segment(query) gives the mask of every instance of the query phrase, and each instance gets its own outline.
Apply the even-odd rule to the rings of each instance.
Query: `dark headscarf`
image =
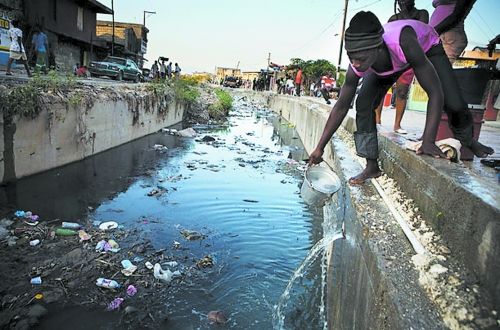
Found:
[[[347,52],[354,52],[376,48],[382,44],[383,40],[382,36],[384,31],[380,22],[376,16],[371,12],[360,11],[351,20],[345,34],[345,47]]]

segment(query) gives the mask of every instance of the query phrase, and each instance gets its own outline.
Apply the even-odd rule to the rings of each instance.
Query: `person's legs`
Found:
[[[495,151],[491,148],[483,145],[477,141],[473,140],[473,127],[472,116],[461,94],[459,86],[450,63],[441,45],[434,47],[427,52],[427,56],[433,65],[440,79],[444,95],[444,111],[448,114],[449,125],[456,139],[460,141],[463,146],[470,148],[473,153],[478,157],[486,157]]]
[[[404,134],[407,132],[401,128],[401,123],[404,113],[406,107],[409,88],[409,84],[405,84],[398,80],[396,84],[396,92],[395,90],[396,98],[396,109],[395,120],[393,130],[396,132]]]
[[[329,92],[326,88],[322,88],[321,91],[321,93],[327,104],[331,104],[330,99]]]
[[[394,77],[380,78],[373,74],[368,74],[364,79],[363,84],[356,102],[356,124],[357,130],[354,134],[354,138],[357,154],[367,160],[366,168],[357,175],[349,179],[349,184],[361,184],[370,178],[375,178],[381,175],[381,171],[378,165],[378,143],[374,107],[378,105],[389,88],[394,82]]]
[[[382,99],[379,104],[375,109],[375,120],[377,125],[381,125],[381,114],[383,106],[383,99]]]
[[[10,75],[12,74],[11,71],[11,67],[14,60],[13,58],[9,58],[8,60],[6,72],[6,75]]]

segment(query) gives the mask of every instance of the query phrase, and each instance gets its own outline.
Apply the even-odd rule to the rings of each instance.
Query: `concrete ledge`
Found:
[[[406,195],[415,201],[424,217],[443,238],[452,251],[452,256],[465,265],[469,272],[477,276],[481,287],[491,295],[481,302],[487,304],[493,303],[492,307],[497,311],[500,307],[500,241],[500,188],[498,183],[483,178],[462,165],[425,156],[418,156],[414,153],[403,148],[405,140],[395,133],[379,134],[380,158],[384,172],[397,181]],[[344,123],[344,127],[352,133],[355,129],[355,119],[349,116]]]
[[[411,328],[428,329],[439,329],[444,327],[443,322],[425,293],[418,283],[418,273],[411,263],[410,258],[414,253],[399,227],[393,222],[391,214],[372,186],[351,187],[345,184],[342,191],[333,196],[332,204],[325,208],[325,226],[338,229],[344,221],[346,226],[347,239],[336,241],[328,253],[327,290],[328,329],[354,328],[359,329],[407,329]],[[265,94],[268,99],[269,108],[297,126],[295,127],[307,151],[311,152],[319,139],[329,113],[330,106],[316,104],[307,100],[277,95]],[[332,145],[325,150],[324,158],[328,164],[334,168],[344,182],[351,176],[361,170],[359,163],[351,157],[346,144],[336,136]],[[263,100],[262,93],[236,92],[253,97]]]

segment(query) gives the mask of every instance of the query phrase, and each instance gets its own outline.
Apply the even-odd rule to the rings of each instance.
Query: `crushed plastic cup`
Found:
[[[124,298],[116,298],[108,304],[107,310],[110,311],[114,310],[119,309],[124,300]]]
[[[20,218],[24,218],[26,216],[26,212],[22,210],[19,210],[15,212],[15,217]]]
[[[118,228],[118,223],[113,221],[106,221],[108,222],[104,222],[99,225],[99,229],[103,231],[107,231],[112,230]]]
[[[91,239],[92,236],[87,233],[83,230],[78,230],[78,234],[80,239],[80,242],[86,241]]]
[[[123,260],[121,262],[122,267],[125,269],[131,268],[133,265],[131,261],[127,259]]]
[[[137,290],[135,286],[131,285],[128,286],[126,291],[128,296],[134,296],[137,292]]]
[[[36,240],[33,240],[29,242],[30,246],[35,246],[39,244],[40,242],[40,240],[38,239],[34,239]]]
[[[167,283],[171,282],[174,277],[179,276],[182,274],[178,271],[172,272],[168,269],[164,270],[162,269],[160,264],[156,263],[154,266],[154,277],[166,283]]]
[[[42,280],[40,276],[32,278],[31,279],[30,283],[33,285],[40,285],[42,284]]]

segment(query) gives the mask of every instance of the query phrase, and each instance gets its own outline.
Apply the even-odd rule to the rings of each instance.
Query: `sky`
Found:
[[[178,62],[184,73],[201,72],[215,73],[215,67],[238,67],[244,71],[257,71],[266,67],[270,52],[270,61],[281,65],[288,64],[291,58],[300,58],[304,60],[326,59],[337,65],[339,58],[339,47],[344,5],[344,0],[184,0],[180,1],[160,0],[114,0],[115,21],[143,24],[143,11],[153,11],[157,14],[146,14],[146,26],[150,31],[148,35],[147,66],[160,56],[169,57],[172,62]],[[477,0],[465,23],[465,27],[469,41],[467,49],[471,49],[476,46],[484,46],[500,32],[500,0]],[[347,24],[354,14],[361,10],[369,10],[375,13],[383,23],[393,14],[393,0],[349,0],[347,20]],[[416,0],[416,8],[425,9],[432,13],[432,0]],[[346,68],[349,60],[343,51],[341,67]],[[111,20],[111,15],[98,15],[98,20]],[[111,8],[111,0],[98,0],[103,4]]]

